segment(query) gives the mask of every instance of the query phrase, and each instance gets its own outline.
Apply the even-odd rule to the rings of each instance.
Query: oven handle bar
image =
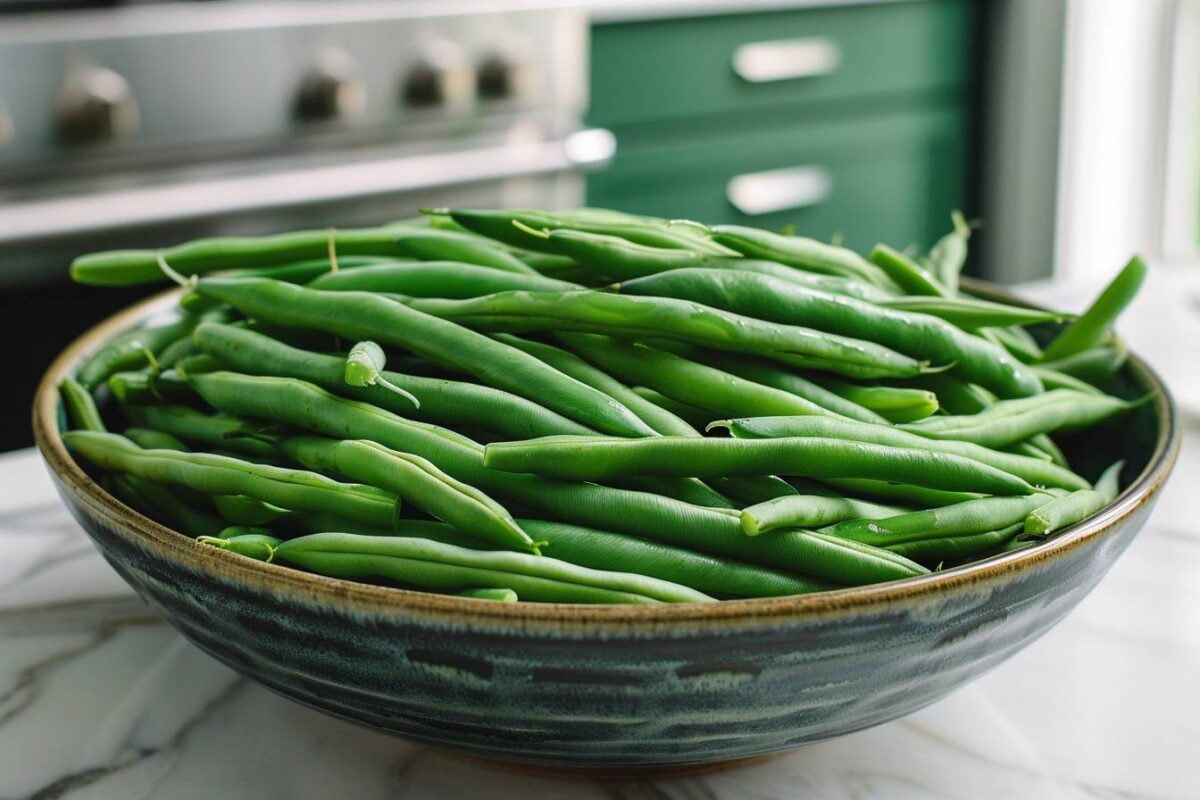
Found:
[[[363,199],[441,187],[601,167],[613,157],[617,145],[611,131],[587,128],[555,141],[506,144],[463,151],[405,156],[260,174],[252,174],[165,185],[127,188],[76,196],[0,205],[0,246],[250,212],[278,210],[345,200]]]

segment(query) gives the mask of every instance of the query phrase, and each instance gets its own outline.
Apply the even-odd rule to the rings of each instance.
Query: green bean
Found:
[[[378,385],[410,402],[416,408],[420,408],[420,401],[412,393],[388,380],[384,374],[386,363],[386,355],[379,345],[371,341],[363,341],[355,344],[348,353],[344,373],[344,382],[350,386],[359,388]]]
[[[140,328],[124,332],[111,339],[87,359],[78,370],[76,377],[85,388],[93,390],[114,373],[146,365],[148,358],[147,353],[155,354],[182,337],[189,335],[200,319],[190,316],[176,322],[152,328]]]
[[[780,325],[673,298],[614,295],[591,291],[559,293],[505,292],[467,300],[418,299],[410,302],[412,308],[469,325],[475,317],[517,321],[560,331],[596,332],[626,338],[667,338],[705,345],[715,349],[759,354],[787,363],[863,378],[912,375],[921,372],[924,365],[878,344],[827,334],[793,325]]]
[[[221,517],[229,524],[252,527],[266,526],[289,515],[291,511],[245,495],[214,495],[211,499]]]
[[[124,430],[122,435],[144,449],[167,449],[185,451],[191,450],[183,441],[168,433],[147,428],[130,427]]]
[[[648,599],[660,602],[703,602],[713,600],[708,595],[678,584],[646,576],[581,567],[552,558],[514,552],[473,550],[424,539],[337,533],[319,533],[288,540],[277,546],[276,559],[336,576],[379,576],[426,588],[455,591],[485,585],[512,589],[527,600],[555,602],[644,602]]]
[[[864,479],[826,479],[821,482],[843,493],[882,501],[923,508],[936,508],[981,498],[984,494],[965,492],[950,492],[907,484]]]
[[[1043,352],[1039,344],[1025,328],[1018,326],[1008,327],[988,327],[977,329],[975,333],[1001,346],[1021,362],[1027,364],[1032,364],[1042,358]]]
[[[310,436],[299,436],[286,439],[282,448],[296,461],[320,472],[335,472],[348,478],[384,489],[433,516],[475,536],[536,554],[539,549],[504,507],[483,492],[448,475],[425,458],[393,450],[371,441],[361,440],[339,440]]]
[[[434,363],[468,372],[487,384],[521,395],[595,430],[622,435],[644,435],[651,430],[629,410],[602,393],[551,368],[539,360],[505,344],[386,299],[362,292],[323,292],[260,279],[204,279],[197,286],[197,291],[222,299],[247,314],[287,326],[314,327],[354,339],[369,338],[408,349]]]
[[[1070,467],[1065,455],[1062,451],[1049,435],[1045,433],[1041,433],[1034,436],[1027,440],[1030,444],[1040,450],[1053,463],[1061,467],[1069,469]]]
[[[1094,489],[1076,491],[1047,503],[1033,510],[1025,519],[1023,530],[1026,535],[1044,536],[1062,528],[1072,525],[1090,516],[1115,500],[1118,492],[1118,477],[1124,462],[1118,461],[1108,468],[1098,481]]]
[[[663,435],[700,436],[699,432],[686,421],[668,410],[660,407],[641,397],[628,387],[574,354],[555,346],[504,334],[497,334],[496,339],[538,358],[553,368],[602,392],[628,408],[640,418],[654,432]]]
[[[585,483],[564,482],[530,475],[520,475],[484,468],[483,449],[434,426],[405,420],[376,407],[334,396],[313,385],[294,380],[253,377],[221,372],[201,375],[193,379],[197,391],[207,402],[226,413],[243,414],[295,425],[330,436],[370,439],[388,447],[423,456],[457,479],[560,520],[642,537],[711,554],[730,557],[844,584],[870,583],[923,574],[925,569],[889,553],[801,530],[789,530],[753,540],[742,534],[736,511],[702,507],[647,493]]]
[[[127,475],[102,475],[100,481],[107,490],[127,505],[168,524],[181,532],[194,536],[211,533],[219,527],[219,521],[214,517],[191,507],[167,488]],[[107,430],[91,395],[74,378],[66,377],[60,385],[60,392],[68,420],[74,429],[108,435]]]
[[[799,396],[764,385],[743,380],[722,371],[643,344],[626,342],[595,334],[561,333],[557,337],[584,358],[627,383],[638,383],[649,386],[677,401],[723,415],[811,415],[833,416],[832,412]]]
[[[835,588],[835,584],[804,577],[735,559],[708,555],[690,550],[630,536],[564,523],[537,519],[518,518],[520,526],[543,543],[547,553],[560,560],[595,569],[634,573],[679,583],[708,594],[726,597],[758,597],[791,595]],[[398,519],[392,531],[378,532],[352,530],[348,532],[394,535],[421,538],[474,549],[494,549],[498,547],[467,535],[443,523],[422,520]],[[322,530],[347,530],[332,519]]]
[[[911,296],[882,300],[881,304],[895,310],[934,316],[958,328],[969,331],[1000,326],[1015,326],[1062,321],[1067,315],[1055,312],[993,302],[967,297],[941,297]]]
[[[726,439],[667,437],[644,439],[556,436],[536,440],[492,443],[485,448],[484,465],[497,470],[532,473],[574,480],[602,480],[633,475],[717,477],[775,474],[819,478],[865,477],[880,480],[906,481],[933,488],[955,491],[977,491],[995,494],[1028,494],[1034,490],[1026,481],[985,464],[957,455],[815,437],[798,437],[779,439]]]
[[[181,360],[196,353],[190,333],[181,337],[165,347],[160,353],[156,354],[157,365],[160,370],[165,370],[172,367]]]
[[[974,414],[994,404],[996,399],[991,393],[954,375],[944,373],[931,373],[904,379],[897,382],[903,385],[919,388],[934,392],[937,397],[940,410],[948,414],[959,415]]]
[[[275,551],[283,540],[267,534],[251,533],[227,537],[221,536],[216,537],[206,536],[197,537],[200,542],[247,557],[263,561],[270,562],[274,560]]]
[[[262,439],[260,433],[247,425],[244,421],[229,417],[209,415],[186,406],[126,406],[124,412],[137,427],[149,428],[171,434],[179,439],[213,448],[226,448],[256,459],[271,460],[279,455],[277,448]]]
[[[459,596],[483,600],[514,603],[519,600],[517,593],[511,589],[491,587],[481,587],[462,590],[457,593]]]
[[[925,563],[929,563],[974,557],[999,547],[1004,547],[1018,535],[1021,529],[1021,522],[993,531],[957,537],[953,536],[917,540],[890,546],[888,549],[897,554]]]
[[[684,421],[698,431],[703,429],[714,418],[710,411],[678,401],[648,387],[640,386],[633,386],[629,389],[643,399],[672,414]]]
[[[939,410],[938,399],[934,392],[915,388],[872,385],[865,386],[812,375],[812,380],[828,390],[849,401],[875,412],[889,422],[896,423],[912,422],[930,416]]]
[[[968,243],[971,233],[971,229],[961,212],[955,209],[952,213],[953,230],[938,240],[929,253],[928,264],[931,272],[946,289],[950,295],[958,294],[959,277],[966,260]]]
[[[271,531],[268,527],[254,526],[238,526],[228,526],[220,530],[216,538],[221,539],[228,539],[235,538],[239,536],[260,535],[271,535]]]
[[[514,273],[537,275],[536,271],[515,256],[505,251],[493,243],[470,234],[444,230],[408,228],[395,244],[403,254],[424,261],[451,261],[476,265]]]
[[[1069,374],[1041,366],[1036,366],[1032,369],[1042,382],[1044,387],[1049,390],[1056,389],[1066,389],[1093,394],[1104,394],[1101,390],[1089,383]]]
[[[703,363],[746,380],[791,393],[822,407],[836,415],[868,423],[887,424],[887,420],[878,414],[841,397],[811,381],[783,367],[752,358],[693,347],[676,342],[656,339],[655,346],[689,359]],[[930,373],[930,377],[944,373]]]
[[[897,285],[908,295],[947,297],[950,293],[936,277],[915,261],[904,254],[884,244],[877,244],[869,255],[869,261],[878,267]]]
[[[646,225],[635,219],[586,220],[568,215],[555,215],[533,210],[517,209],[496,211],[482,210],[452,209],[447,212],[453,220],[467,229],[504,243],[533,250],[555,253],[562,252],[553,242],[535,234],[543,230],[572,230],[584,233],[609,236],[645,246],[717,254],[731,254],[729,250],[686,230]]]
[[[620,291],[638,294],[666,295],[770,321],[793,325],[801,322],[834,334],[857,337],[883,343],[911,357],[944,364],[955,363],[955,368],[965,379],[984,385],[1005,396],[1023,396],[1039,392],[1041,387],[1033,373],[1001,349],[933,317],[889,309],[861,301],[814,291],[756,274],[709,270],[679,270],[621,284]]]
[[[1036,435],[1069,428],[1088,427],[1132,408],[1134,404],[1111,396],[1057,389],[1035,397],[1001,401],[977,414],[966,416],[938,416],[903,425],[903,429],[934,439],[956,439],[990,447],[998,447],[1024,440]]]
[[[735,478],[711,478],[708,482],[712,487],[740,504],[755,504],[782,497],[794,496],[798,493],[796,487],[790,482],[777,476],[747,476]]]
[[[808,271],[854,278],[887,289],[898,288],[878,267],[851,250],[802,237],[780,235],[757,229],[733,225],[718,225],[710,228],[712,240],[750,258],[758,258],[777,262]]]
[[[309,288],[334,291],[366,291],[382,293],[395,293],[415,297],[469,298],[501,291],[520,289],[548,291],[566,291],[582,288],[577,284],[545,277],[536,273],[530,274],[499,270],[494,268],[449,261],[432,261],[408,263],[388,263],[334,272],[326,272],[308,283]]]
[[[877,301],[891,296],[888,292],[868,284],[842,277],[809,273],[771,261],[739,257],[728,257],[639,245],[619,238],[568,230],[551,230],[547,235],[552,244],[596,275],[602,275],[609,279],[624,281],[677,269],[700,267],[760,273],[822,291],[872,301]]]
[[[59,392],[61,401],[71,427],[75,429],[96,431],[103,432],[107,430],[100,413],[91,395],[86,388],[73,377],[67,376],[59,383]]]
[[[838,523],[824,532],[877,546],[887,547],[908,542],[933,538],[962,536],[989,532],[1023,522],[1027,515],[1050,500],[1050,495],[1033,494],[1021,497],[986,497],[938,508],[921,510],[886,518],[856,519]]]
[[[513,438],[531,438],[554,434],[590,434],[592,430],[524,398],[497,389],[459,381],[420,377],[385,371],[382,376],[392,384],[417,394],[424,400],[416,410],[403,398],[379,387],[354,388],[346,385],[343,379],[343,359],[298,349],[252,331],[225,325],[203,324],[195,331],[195,340],[202,349],[233,369],[252,374],[297,378],[319,385],[326,389],[431,423],[454,427],[470,424]]]
[[[1044,354],[1044,361],[1054,361],[1100,345],[1108,334],[1117,317],[1135,297],[1148,271],[1146,264],[1139,256],[1134,256],[1086,311],[1058,335],[1046,348]]]
[[[149,371],[124,371],[115,373],[108,378],[107,383],[110,391],[120,403],[144,405],[186,399],[191,393],[190,388],[177,370],[169,369],[155,376]]]
[[[1118,340],[1117,346],[1109,346],[1097,347],[1077,352],[1060,359],[1042,361],[1037,365],[1043,369],[1050,369],[1076,378],[1095,385],[1104,383],[1119,371],[1128,359],[1128,352]]]
[[[900,448],[908,448],[957,456],[973,460],[1023,479],[1033,485],[1075,489],[1088,488],[1087,482],[1072,472],[1039,459],[1002,452],[968,442],[951,439],[929,439],[895,427],[870,425],[853,421],[803,417],[761,417],[720,421],[713,426],[727,427],[735,437],[751,439],[757,438],[813,437],[854,441]]]
[[[440,259],[475,263],[516,272],[533,271],[517,259],[471,238],[444,231],[421,230],[400,226],[386,226],[377,228],[303,231],[264,237],[222,237],[201,239],[162,250],[116,250],[80,256],[71,263],[72,280],[84,284],[117,286],[150,283],[166,279],[159,262],[160,256],[180,275],[186,276],[228,269],[275,267],[328,256],[331,246],[339,256],[412,256],[423,259]]]
[[[116,435],[89,431],[72,431],[63,436],[73,449],[98,468],[124,473],[155,482],[181,485],[209,494],[243,494],[283,508],[304,511],[327,511],[374,526],[385,527],[390,526],[398,501],[394,495],[371,486],[340,483],[316,473],[251,463],[219,455],[168,450],[144,450],[128,440]]]
[[[337,269],[329,258],[312,259],[276,266],[261,268],[249,268],[228,270],[224,274],[229,277],[256,277],[267,278],[299,284],[307,284],[323,275],[347,273],[361,267],[377,265],[392,265],[413,262],[406,258],[367,256],[349,256],[337,259]],[[195,313],[220,306],[219,302],[201,296],[189,290],[180,300],[180,306],[187,311]]]
[[[818,528],[846,520],[887,518],[905,513],[906,509],[895,506],[887,506],[849,498],[806,495],[797,495],[776,498],[747,507],[741,512],[740,521],[744,532],[752,536],[788,527]]]

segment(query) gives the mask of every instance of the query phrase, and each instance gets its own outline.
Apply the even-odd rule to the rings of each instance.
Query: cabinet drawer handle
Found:
[[[823,203],[833,191],[833,178],[829,170],[820,166],[802,166],[740,175],[730,180],[726,188],[726,195],[732,206],[744,215],[757,216],[808,207]]]
[[[733,52],[732,63],[734,73],[747,82],[760,83],[821,76],[834,73],[841,63],[841,50],[833,40],[821,37],[756,42],[741,45]]]

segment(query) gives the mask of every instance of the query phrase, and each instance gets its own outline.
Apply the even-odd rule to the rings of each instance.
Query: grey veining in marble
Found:
[[[1193,798],[1198,795],[1192,768],[1200,746],[1200,540],[1191,506],[1200,477],[1200,422],[1186,420],[1185,444],[1179,465],[1149,525],[1091,596],[1057,628],[970,687],[906,719],[737,770],[665,781],[603,782],[564,780],[499,769],[372,733],[312,712],[253,684],[202,654],[149,612],[105,563],[62,508],[36,455],[28,451],[0,457],[0,721],[0,798],[301,798],[509,798],[661,800],[813,798]],[[1126,333],[1154,361],[1135,329]],[[1144,307],[1134,318],[1160,319]]]

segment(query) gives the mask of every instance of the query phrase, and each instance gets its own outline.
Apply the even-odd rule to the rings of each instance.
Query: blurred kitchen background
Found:
[[[244,0],[0,0],[0,338],[6,358],[0,450],[28,444],[28,410],[35,380],[58,349],[97,320],[148,291],[72,287],[65,279],[70,258],[97,249],[167,245],[198,236],[376,224],[411,215],[424,206],[612,207],[642,213],[781,228],[865,250],[877,241],[928,248],[949,227],[952,208],[981,220],[967,271],[1002,282],[1111,274],[1135,249],[1168,266],[1196,261],[1200,229],[1200,0],[612,0],[541,2],[381,0],[343,2]]]

